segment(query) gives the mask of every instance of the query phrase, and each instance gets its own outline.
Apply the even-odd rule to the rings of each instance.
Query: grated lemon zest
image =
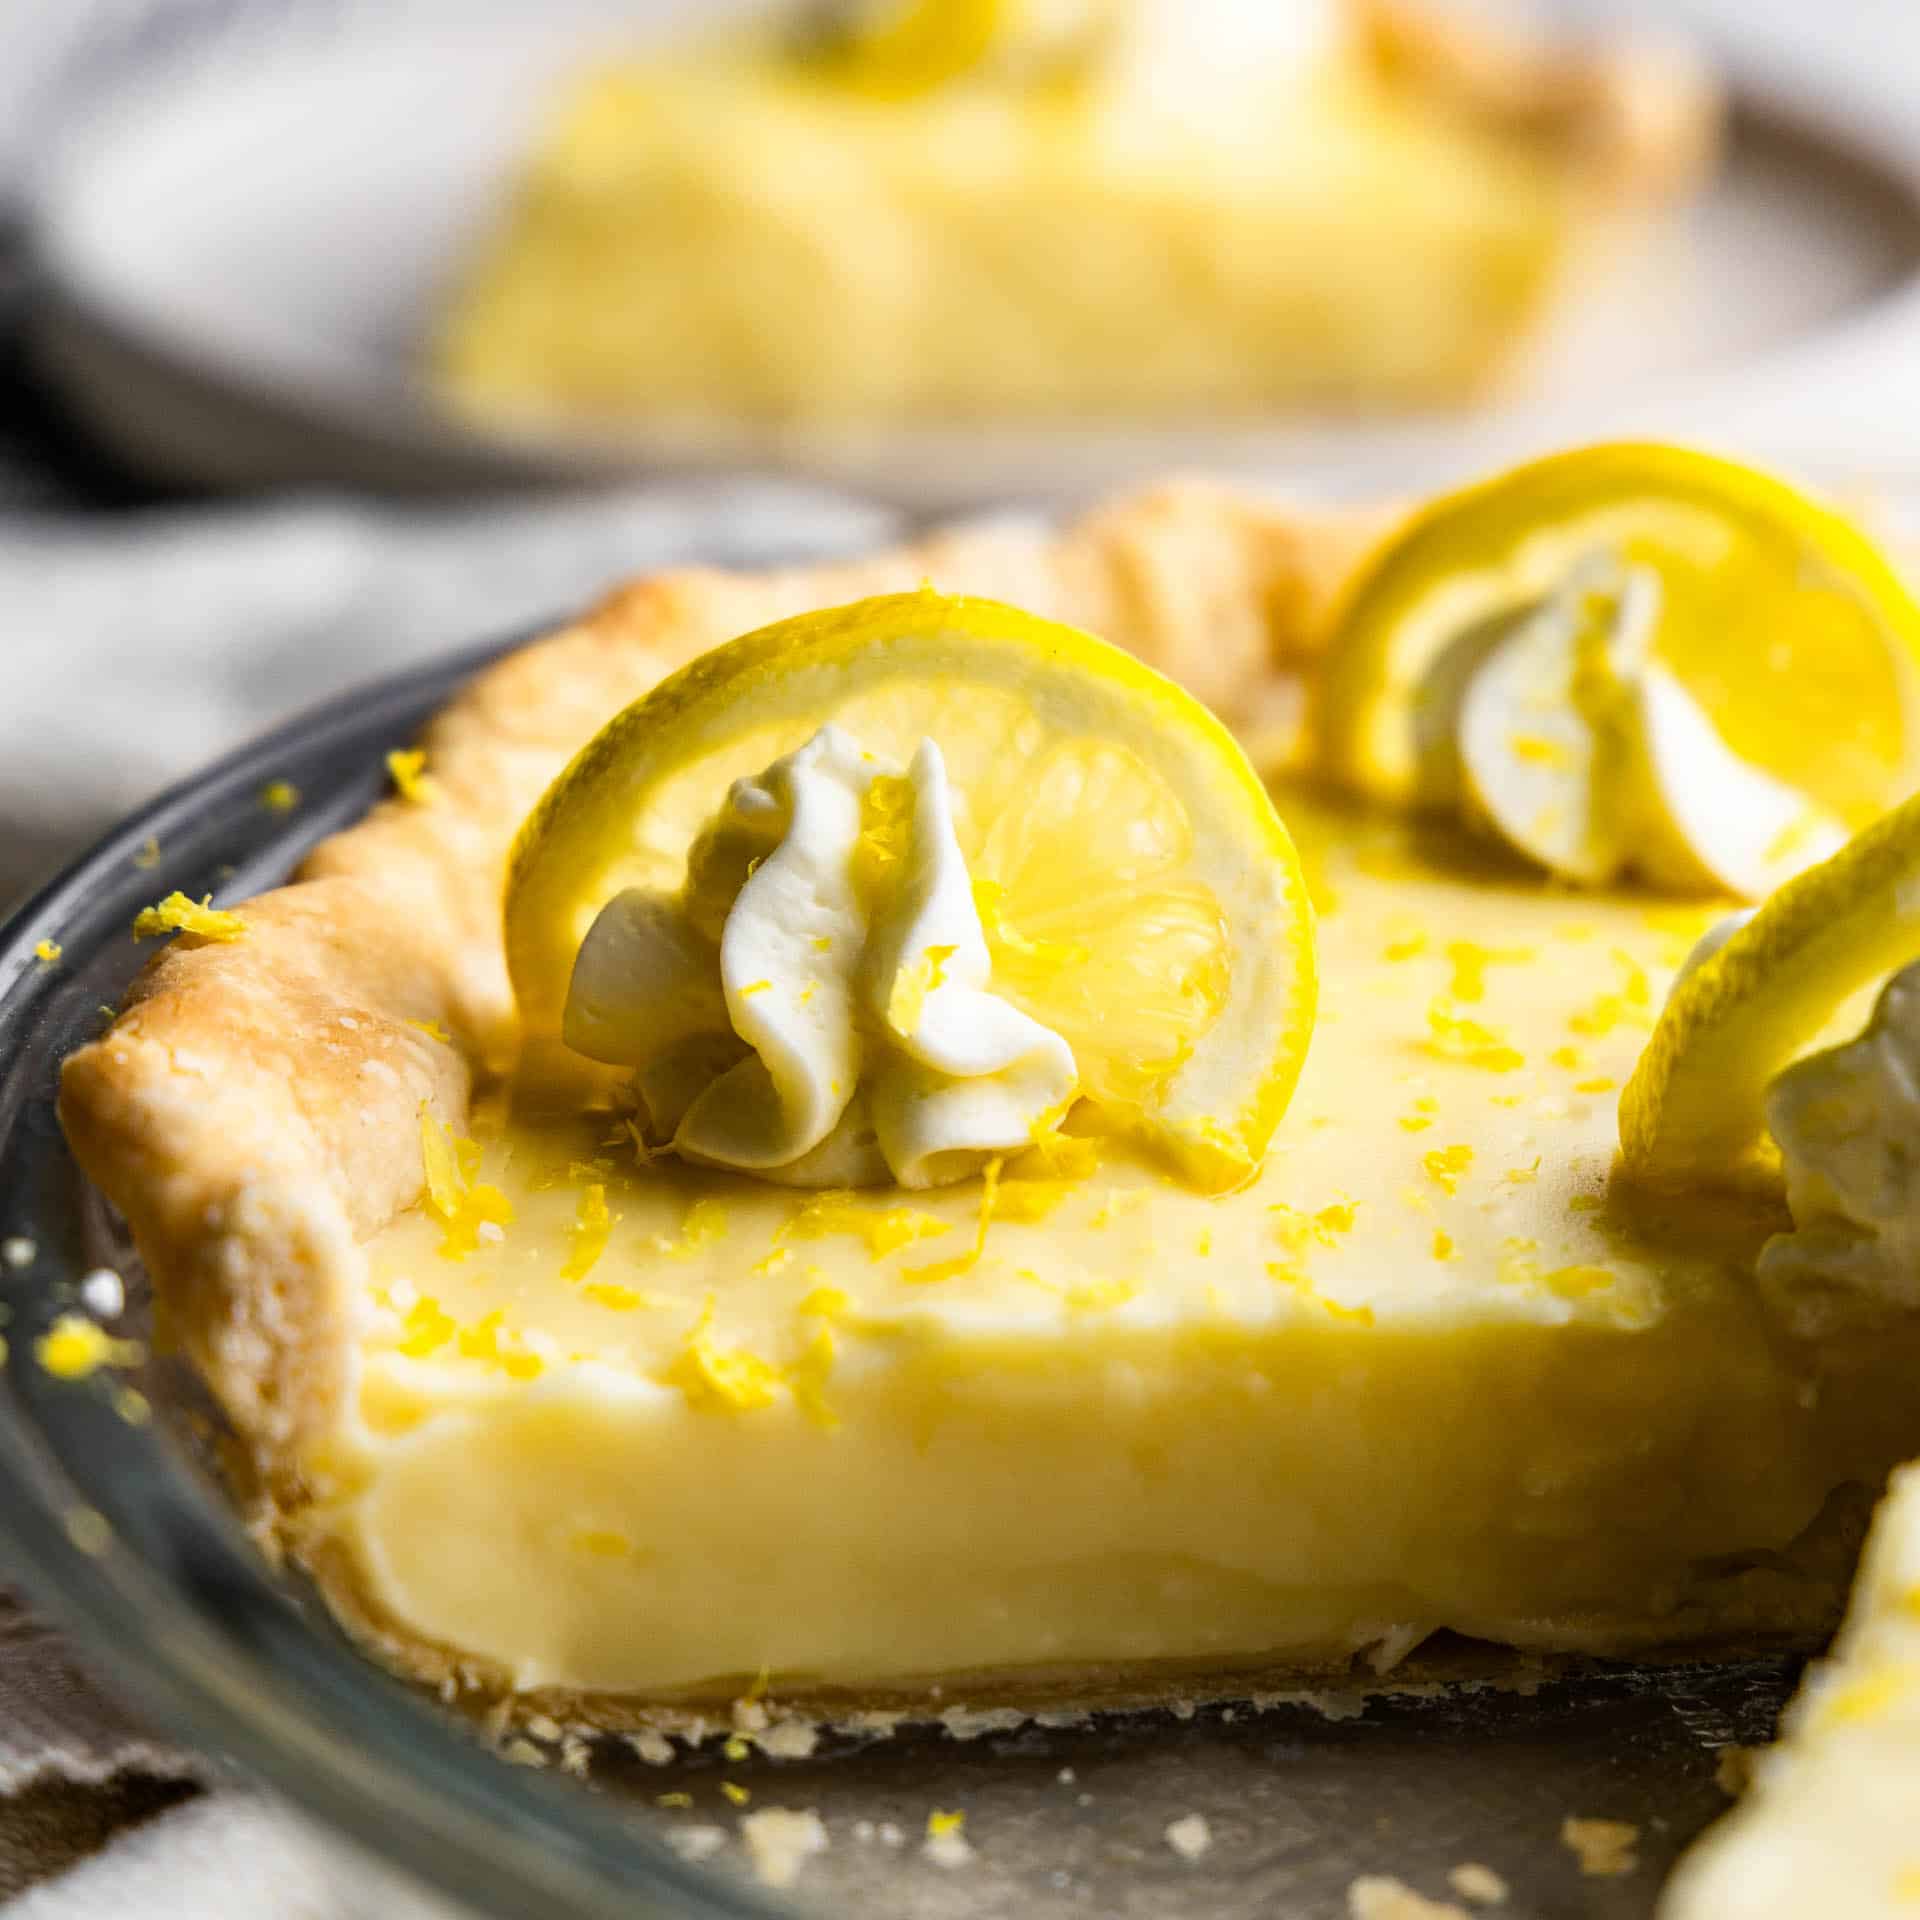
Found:
[[[930,945],[912,966],[899,970],[889,996],[886,1019],[893,1032],[902,1037],[911,1037],[919,1027],[929,995],[945,983],[946,965],[957,950],[954,945]]]
[[[939,1838],[951,1835],[959,1835],[964,1827],[966,1816],[964,1811],[944,1811],[935,1809],[928,1814],[926,1831],[929,1838]]]
[[[430,805],[438,795],[437,782],[425,772],[427,755],[423,749],[395,749],[385,756],[386,769],[396,791],[403,800],[414,805]]]
[[[1920,1667],[1909,1663],[1895,1663],[1876,1668],[1826,1694],[1819,1703],[1818,1724],[1825,1726],[1865,1723],[1880,1719],[1910,1690],[1920,1687]]]
[[[103,1366],[135,1364],[143,1355],[138,1343],[117,1340],[86,1315],[71,1312],[60,1314],[35,1344],[35,1358],[43,1371],[61,1380],[85,1379]]]
[[[988,1160],[983,1170],[980,1205],[974,1242],[966,1252],[948,1260],[903,1269],[901,1278],[915,1283],[928,1284],[956,1277],[975,1266],[984,1253],[989,1228],[997,1210],[1000,1176],[1004,1161],[997,1156]]]
[[[1436,1229],[1432,1243],[1432,1255],[1435,1260],[1446,1261],[1454,1257],[1455,1245],[1450,1235],[1443,1230]]]
[[[1493,965],[1524,965],[1537,959],[1536,950],[1524,948],[1491,948],[1470,940],[1458,940],[1447,945],[1446,954],[1453,970],[1448,992],[1455,1002],[1476,1002],[1485,998],[1486,970]]]
[[[812,1196],[780,1230],[777,1238],[812,1239],[844,1233],[863,1240],[872,1258],[881,1259],[914,1242],[949,1231],[952,1223],[930,1212],[903,1206],[876,1208],[859,1203],[850,1189],[831,1189]]]
[[[131,858],[132,865],[137,869],[144,871],[151,871],[159,865],[161,858],[161,851],[157,838],[150,834]]]
[[[1542,1162],[1540,1156],[1536,1156],[1529,1166],[1506,1169],[1502,1177],[1505,1182],[1516,1185],[1532,1184],[1537,1178]]]
[[[748,1349],[722,1346],[713,1336],[716,1296],[709,1294],[680,1354],[665,1376],[668,1383],[680,1386],[690,1406],[699,1411],[748,1412],[773,1404],[781,1378],[779,1369]]]
[[[299,788],[284,780],[276,780],[265,785],[260,791],[259,800],[262,807],[270,812],[282,814],[292,811],[299,803],[301,797]]]
[[[403,1336],[398,1345],[398,1351],[410,1358],[424,1358],[454,1338],[457,1328],[455,1320],[432,1297],[422,1297],[410,1310],[403,1325]]]
[[[1463,1144],[1456,1144],[1430,1151],[1423,1156],[1423,1165],[1430,1179],[1449,1195],[1457,1191],[1459,1179],[1471,1165],[1474,1157],[1473,1148]]]
[[[446,1229],[439,1251],[444,1259],[462,1261],[481,1244],[483,1227],[506,1228],[514,1219],[514,1208],[505,1193],[496,1186],[474,1181],[483,1153],[477,1142],[454,1135],[435,1119],[425,1099],[418,1110],[427,1206],[440,1217]]]
[[[144,908],[136,915],[132,930],[135,941],[166,933],[179,933],[214,942],[237,941],[245,933],[245,922],[238,914],[212,907],[210,893],[197,903],[177,889],[155,905]]]
[[[825,1399],[825,1388],[833,1369],[836,1351],[835,1337],[831,1326],[824,1323],[817,1326],[811,1338],[796,1360],[787,1369],[786,1378],[795,1403],[806,1418],[823,1431],[834,1431],[840,1424],[839,1417]]]
[[[62,958],[64,950],[60,943],[49,939],[41,939],[34,949],[35,958],[44,965],[52,966]]]
[[[743,1807],[751,1801],[751,1790],[731,1781],[720,1781],[720,1792],[736,1807]]]
[[[437,1023],[431,1020],[408,1020],[404,1023],[439,1044],[452,1045],[452,1036]]]
[[[820,1285],[813,1288],[799,1303],[796,1312],[805,1315],[814,1315],[830,1319],[845,1313],[851,1305],[850,1298],[844,1290],[830,1285]]]
[[[1503,1031],[1455,1014],[1448,1000],[1438,998],[1428,1007],[1429,1049],[1444,1059],[1493,1072],[1510,1072],[1524,1065],[1524,1056],[1509,1044]]]
[[[584,1298],[611,1311],[626,1312],[647,1308],[656,1308],[669,1304],[667,1297],[619,1283],[602,1281],[588,1283],[581,1289]]]
[[[569,1252],[560,1270],[563,1280],[583,1280],[604,1253],[617,1217],[608,1208],[605,1185],[597,1182],[586,1186],[580,1194],[575,1219],[568,1231]]]
[[[728,1214],[725,1205],[715,1198],[705,1197],[692,1203],[682,1221],[679,1235],[672,1241],[655,1235],[655,1250],[669,1257],[684,1258],[724,1237],[728,1229]]]

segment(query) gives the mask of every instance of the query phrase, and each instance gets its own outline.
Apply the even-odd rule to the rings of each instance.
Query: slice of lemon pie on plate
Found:
[[[265,1525],[389,1662],[517,1713],[617,1728],[759,1690],[813,1710],[946,1699],[1141,1698],[1398,1658],[1442,1629],[1529,1649],[1603,1652],[1816,1634],[1835,1616],[1864,1501],[1919,1444],[1920,1300],[1901,1261],[1902,992],[1871,996],[1920,951],[1914,690],[1920,610],[1859,533],[1779,482],[1671,448],[1569,454],[1407,514],[1317,514],[1188,486],[1139,498],[1058,532],[968,531],[839,569],[652,579],[480,675],[429,730],[399,792],[272,894],[182,924],[107,1034],[67,1062],[61,1110],[80,1160],[129,1217],[171,1325],[253,1456]]]

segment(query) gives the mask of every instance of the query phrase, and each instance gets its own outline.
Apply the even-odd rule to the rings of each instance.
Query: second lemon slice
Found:
[[[1527,609],[1541,605],[1597,563],[1644,575],[1659,591],[1650,655],[1709,719],[1725,750],[1857,829],[1913,788],[1920,757],[1914,664],[1920,659],[1920,609],[1874,545],[1845,519],[1779,480],[1734,462],[1670,445],[1622,444],[1583,448],[1530,463],[1439,500],[1412,520],[1354,583],[1333,637],[1314,712],[1317,749],[1330,774],[1355,790],[1395,804],[1451,804],[1458,772],[1445,735],[1463,682]]]
[[[1315,995],[1311,908],[1292,841],[1239,747],[1212,714],[1175,685],[1104,641],[1002,604],[926,591],[869,600],[784,621],[707,654],[612,720],[558,779],[520,832],[510,864],[505,927],[509,965],[529,1037],[557,1034],[574,959],[598,911],[623,888],[680,888],[692,844],[740,777],[759,772],[831,723],[871,752],[904,763],[925,738],[939,746],[955,795],[954,822],[990,948],[994,990],[1068,1041],[1085,1098],[1168,1152],[1195,1185],[1228,1188],[1254,1173],[1291,1095],[1312,1029]]]
[[[1780,1158],[1767,1130],[1765,1101],[1770,1081],[1824,1037],[1842,1008],[1920,955],[1920,798],[1916,796],[1852,839],[1833,857],[1799,875],[1680,977],[1620,1101],[1622,1166],[1630,1177],[1660,1186],[1777,1184]]]

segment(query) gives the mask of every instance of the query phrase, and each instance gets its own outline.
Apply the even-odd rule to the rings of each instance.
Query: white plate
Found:
[[[99,96],[67,122],[33,189],[41,290],[34,339],[43,362],[96,431],[143,469],[218,485],[343,484],[405,491],[584,482],[673,471],[783,467],[932,512],[1012,497],[1059,500],[1169,467],[1204,465],[1344,491],[1428,483],[1461,466],[1604,430],[1688,433],[1870,472],[1906,462],[1907,431],[1920,407],[1920,136],[1897,93],[1793,40],[1767,39],[1733,0],[1690,0],[1723,53],[1745,110],[1730,164],[1712,194],[1646,245],[1543,344],[1526,396],[1493,414],[1366,424],[1277,421],[1238,428],[1038,430],[980,424],[839,436],[756,429],[606,434],[489,430],[442,413],[417,374],[417,349],[437,299],[567,71],[635,26],[596,9],[439,26],[301,8]],[[683,21],[697,0],[652,0],[651,25]]]

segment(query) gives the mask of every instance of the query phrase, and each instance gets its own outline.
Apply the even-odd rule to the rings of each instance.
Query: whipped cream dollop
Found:
[[[891,1182],[918,1189],[968,1178],[992,1155],[1027,1145],[1074,1097],[1077,1065],[1065,1039],[991,991],[991,959],[954,823],[954,798],[937,744],[922,739],[904,773],[831,724],[760,774],[735,781],[720,812],[696,837],[679,894],[630,889],[609,902],[590,930],[575,964],[562,1030],[567,1045],[592,1059],[630,1067],[651,1135],[690,1160],[810,1188]]]
[[[1794,1231],[1774,1236],[1762,1251],[1758,1271],[1761,1286],[1795,1331],[1812,1337],[1846,1322],[1920,1308],[1920,963],[1895,973],[1882,988],[1865,1028],[1855,1039],[1799,1059],[1773,1079],[1766,1099],[1770,1130],[1780,1152]]]
[[[1630,871],[1662,889],[1760,899],[1794,874],[1835,852],[1847,837],[1845,826],[1809,797],[1733,752],[1679,678],[1651,656],[1662,605],[1662,582],[1652,570],[1596,556],[1542,602],[1463,637],[1438,671],[1431,709],[1446,737],[1434,744],[1456,756],[1456,789],[1466,816],[1536,863],[1580,885],[1605,886]]]

